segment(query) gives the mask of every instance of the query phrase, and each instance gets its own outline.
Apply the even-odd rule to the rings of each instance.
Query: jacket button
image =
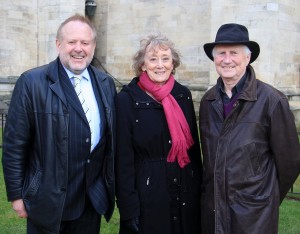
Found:
[[[90,139],[88,138],[86,138],[85,141],[87,143],[89,143]]]
[[[174,216],[173,219],[175,221],[177,221],[177,216]]]
[[[177,178],[175,178],[173,179],[174,183],[177,183]]]
[[[169,140],[169,144],[173,143],[171,142],[173,141]]]
[[[89,164],[90,163],[90,159],[87,159],[87,163]]]

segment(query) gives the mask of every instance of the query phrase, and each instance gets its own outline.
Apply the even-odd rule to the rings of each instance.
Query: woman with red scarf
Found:
[[[202,173],[202,165],[196,120],[192,97],[189,90],[174,80],[175,69],[180,65],[180,58],[171,41],[161,34],[147,36],[141,41],[140,48],[134,57],[134,62],[133,66],[136,76],[128,85],[124,86],[117,97],[117,146],[116,169],[116,187],[117,203],[120,214],[120,234],[129,234],[133,233],[146,234],[200,234],[200,189]]]

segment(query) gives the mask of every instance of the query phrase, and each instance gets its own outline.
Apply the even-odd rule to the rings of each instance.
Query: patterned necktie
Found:
[[[74,88],[79,99],[85,114],[89,124],[90,126],[91,120],[89,108],[85,100],[83,93],[81,89],[81,82],[82,76],[78,75],[74,76],[73,77],[74,81],[73,86],[74,84]]]

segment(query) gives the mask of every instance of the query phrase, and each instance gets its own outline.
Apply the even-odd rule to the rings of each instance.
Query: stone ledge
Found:
[[[300,110],[300,101],[289,101],[291,111],[292,110]]]
[[[19,77],[20,76],[13,76],[1,77],[0,75],[0,85],[3,84],[10,84],[14,85]]]

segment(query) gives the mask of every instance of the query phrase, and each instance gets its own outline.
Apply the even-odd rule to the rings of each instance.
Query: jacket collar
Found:
[[[140,101],[157,102],[147,94],[140,88],[138,84],[139,79],[138,77],[134,77],[128,85],[124,85],[122,91],[124,91],[131,95],[133,99],[139,99],[136,101]],[[182,95],[182,89],[180,88],[180,84],[175,80],[174,86],[172,90],[171,91],[171,95],[172,93],[173,97],[178,97],[176,96]]]
[[[144,92],[138,85],[139,78],[138,77],[134,77],[129,84],[122,87],[124,88],[121,90],[127,92],[131,97],[137,101],[151,102],[154,101],[151,97]]]
[[[60,61],[58,57],[53,61],[51,63],[50,61],[46,74],[49,80],[50,80],[54,83],[58,82],[59,76],[59,69],[58,69]]]
[[[61,64],[59,57],[58,56],[55,60],[49,63],[48,68],[46,72],[46,75],[50,82],[50,87],[55,94],[60,98],[65,105],[67,105],[67,101],[61,86],[59,78],[59,67]],[[100,88],[101,94],[102,100],[103,98],[104,105],[108,105],[107,103],[106,96],[103,89],[103,84],[101,85],[106,79],[108,77],[97,75],[97,73],[92,65],[88,66],[88,71],[93,74],[96,79],[95,80]]]
[[[238,99],[242,100],[241,99],[249,101],[256,101],[257,99],[257,82],[255,72],[252,66],[250,65],[248,65],[247,70],[247,77],[242,91]],[[219,89],[221,81],[221,77],[219,77],[217,81],[217,83],[208,94],[206,98],[208,100],[215,100],[221,98],[219,93]]]
[[[46,75],[50,82],[49,81],[49,86],[52,91],[61,99],[65,106],[67,106],[67,101],[63,90],[61,85],[59,81],[59,65],[60,61],[58,57],[57,59],[49,63],[48,68],[46,72]]]

